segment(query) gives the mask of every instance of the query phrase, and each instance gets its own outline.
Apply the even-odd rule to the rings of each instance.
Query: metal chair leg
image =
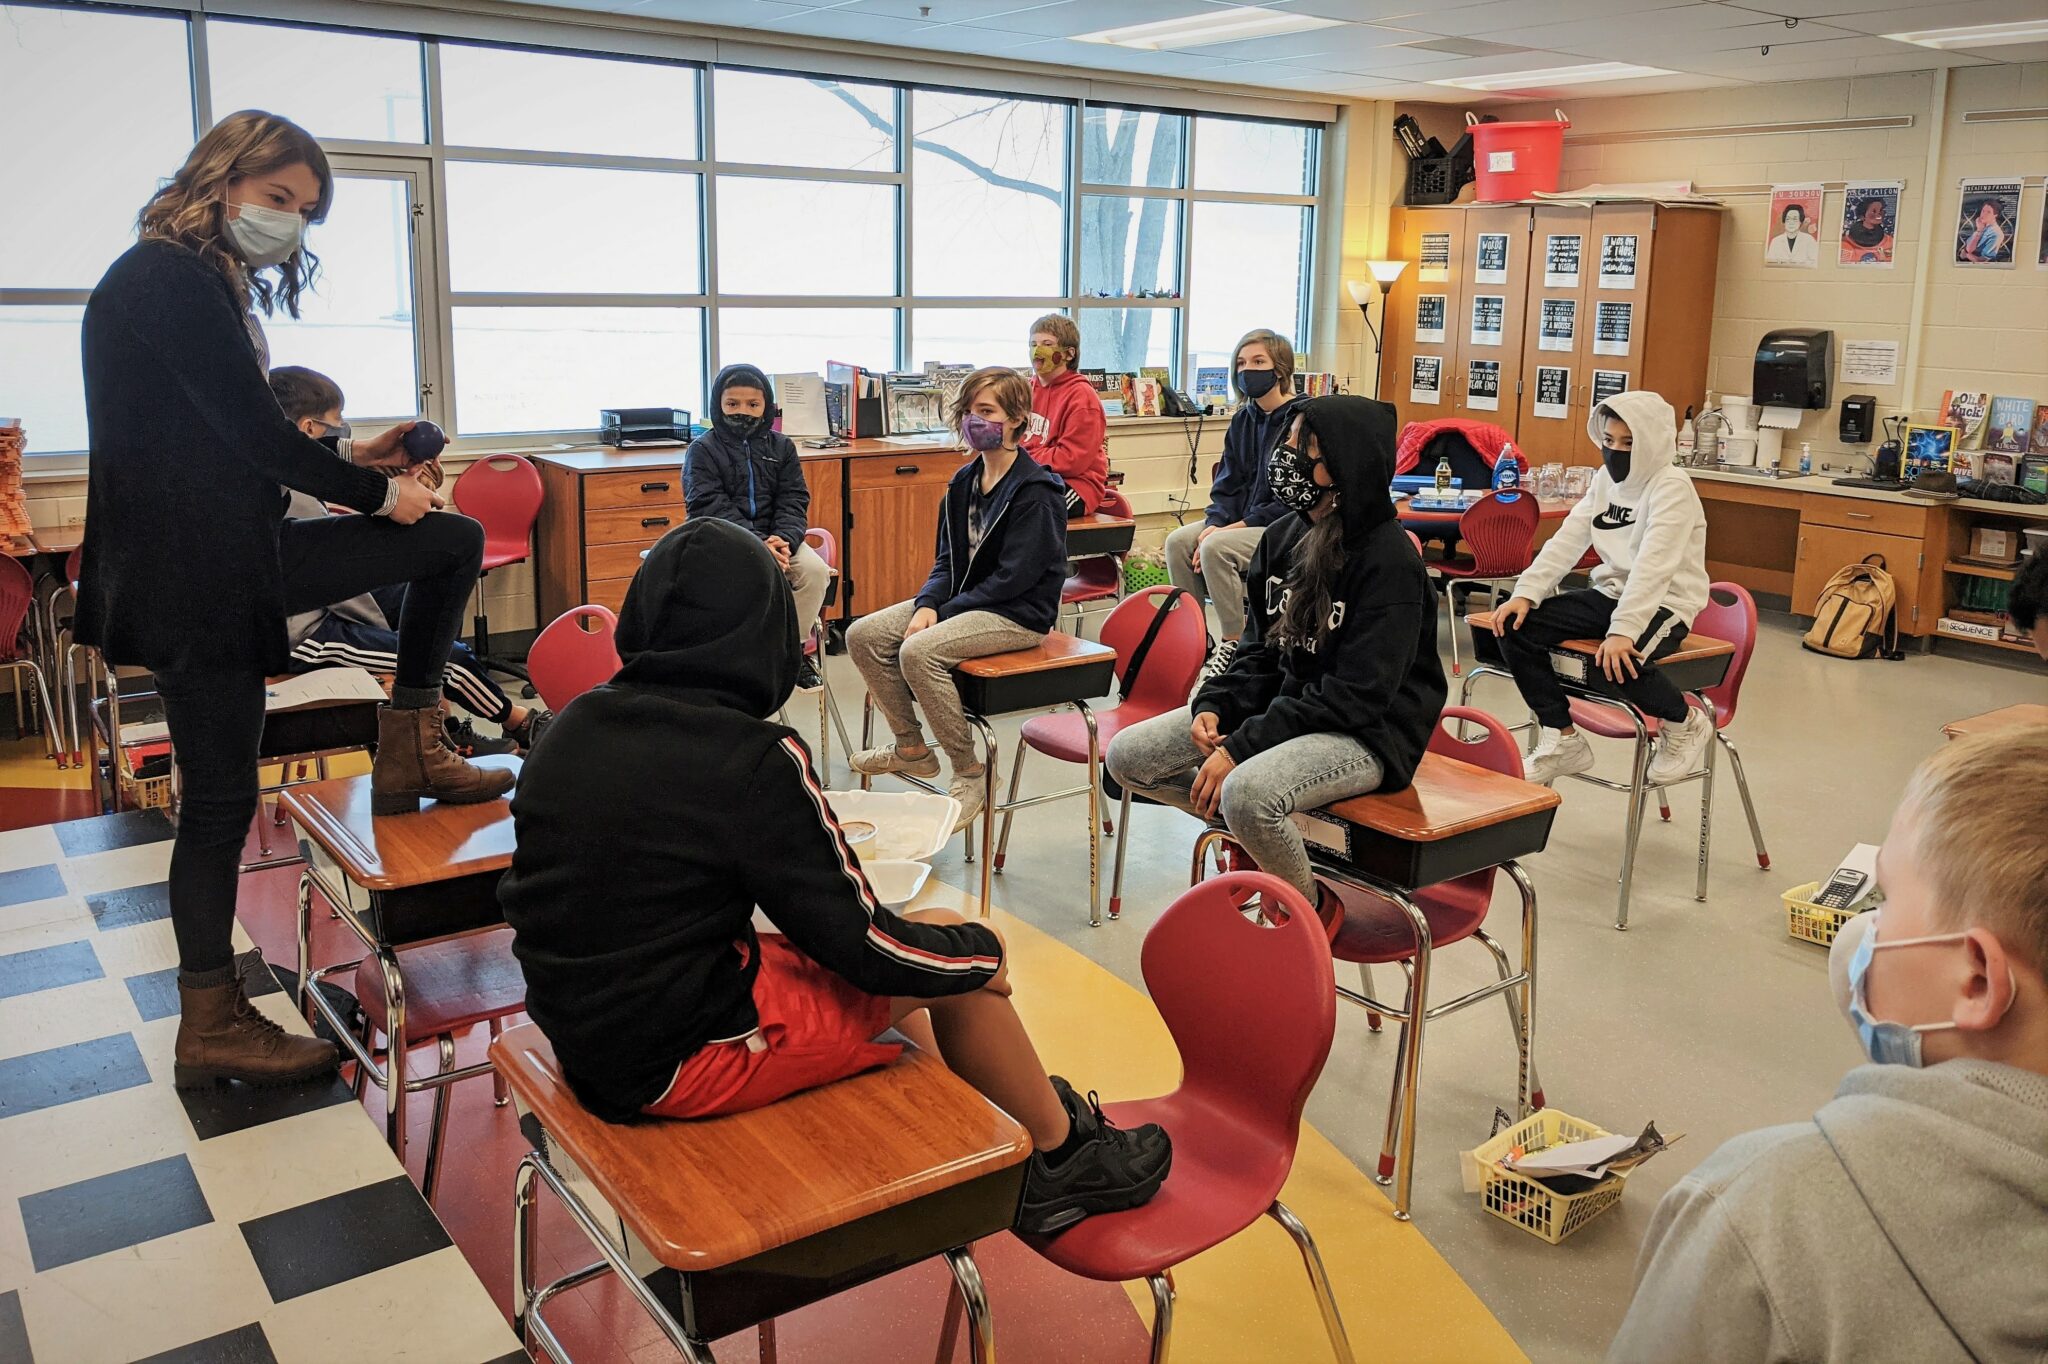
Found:
[[[1128,787],[1121,790],[1118,824],[1124,831],[1124,836],[1117,840],[1111,894],[1107,916],[1112,920],[1119,920],[1121,912],[1121,890],[1126,852],[1129,842],[1131,795]]]
[[[1013,759],[1013,765],[1005,805],[1014,805],[1019,795],[1022,765],[1029,750],[1025,738],[1020,734]],[[994,856],[994,871],[1004,870],[1008,840],[1015,811],[1005,808]]]
[[[1408,993],[1405,1004],[1405,1013],[1398,1018],[1396,1048],[1381,1150],[1373,1177],[1375,1182],[1383,1187],[1391,1186],[1396,1171],[1400,1137],[1400,1120],[1405,1094],[1406,1060],[1412,1035],[1410,1024],[1416,1009],[1413,980],[1404,967]]]
[[[774,1317],[760,1323],[756,1329],[757,1336],[758,1364],[778,1364],[779,1356],[776,1323]]]
[[[1149,1277],[1148,1282],[1151,1289],[1155,1311],[1152,1334],[1150,1364],[1166,1364],[1170,1348],[1175,1294],[1170,1272]]]
[[[1397,1220],[1409,1221],[1415,1152],[1420,1068],[1426,1018],[1432,942],[1427,919],[1407,896],[1396,893],[1388,897],[1409,916],[1416,948],[1412,961],[1409,995],[1409,1019],[1404,1031],[1408,1042],[1402,1057],[1399,1141],[1395,1152],[1395,1203]]]
[[[406,1052],[402,1040],[405,1036],[406,1008],[402,972],[395,953],[381,945],[376,951],[382,971],[386,1008],[386,1032],[390,1042],[384,1068],[386,1113],[385,1120],[387,1142],[403,1167],[407,1135],[405,1121],[406,1099]]]
[[[1518,1055],[1518,1106],[1525,1110],[1543,1106],[1540,1102],[1533,1103],[1527,1090],[1533,1088],[1534,1095],[1541,1095],[1540,1077],[1535,1074],[1530,1038],[1517,992],[1511,990],[1502,992],[1501,997],[1506,1007]],[[1514,975],[1514,968],[1505,951],[1498,942],[1481,931],[1473,935],[1486,949],[1493,958],[1498,979],[1504,981]]]
[[[1101,831],[1100,786],[1102,759],[1097,721],[1092,708],[1084,701],[1075,701],[1075,705],[1083,717],[1088,739],[1088,759],[1087,766],[1088,786],[1087,797],[1089,828],[1089,853],[1090,927],[1100,927],[1102,922],[1100,874]]]
[[[429,1205],[433,1205],[441,1171],[441,1161],[450,1107],[450,1084],[441,1084],[434,1087],[434,1102],[428,1147],[422,1173],[422,1192]],[[437,1038],[441,1075],[453,1069],[456,1053],[452,1034],[441,1034]],[[387,1064],[401,1067],[405,1057],[395,1052]]]
[[[985,919],[991,913],[993,856],[996,797],[998,770],[996,760],[997,744],[993,729],[982,716],[968,716],[981,740],[984,790],[984,805],[980,817],[984,855],[981,867],[979,913]],[[968,831],[968,858],[972,858],[972,826]]]
[[[494,1091],[494,1106],[501,1108],[506,1106],[510,1101],[509,1089],[503,1075],[493,1069]],[[503,1021],[499,1018],[488,1019],[489,1034],[494,1041],[503,1033]]]
[[[1639,715],[1631,708],[1627,712],[1634,721],[1637,731],[1636,745],[1633,752],[1624,855],[1619,876],[1619,892],[1615,928],[1626,932],[1633,867],[1645,812],[1647,768],[1650,756],[1647,735]]]
[[[1362,993],[1369,998],[1375,998],[1373,978],[1370,964],[1361,962],[1358,966]],[[1374,1033],[1382,1032],[1383,1018],[1377,1011],[1368,1009],[1367,1014],[1368,1030]]]
[[[1456,608],[1455,595],[1457,583],[1455,579],[1447,579],[1445,585],[1445,606],[1453,665],[1452,677],[1460,677],[1462,673],[1458,636],[1458,613]]]
[[[1706,747],[1701,793],[1700,833],[1695,898],[1699,902],[1705,902],[1708,894],[1708,877],[1712,822],[1713,795],[1715,775],[1715,745],[1709,743]]]
[[[961,1247],[946,1252],[945,1257],[952,1274],[970,1326],[970,1353],[973,1364],[995,1364],[995,1338],[993,1322],[979,1269],[973,1257],[971,1247]]]
[[[1279,1200],[1275,1200],[1267,1214],[1282,1226],[1294,1241],[1301,1255],[1311,1283],[1329,1340],[1338,1364],[1354,1364],[1354,1357],[1324,1264],[1312,1236],[1294,1213]]]
[[[1740,755],[1734,743],[1726,737],[1725,732],[1717,731],[1716,739],[1727,751],[1750,828],[1759,866],[1764,869],[1770,868],[1770,861]]]

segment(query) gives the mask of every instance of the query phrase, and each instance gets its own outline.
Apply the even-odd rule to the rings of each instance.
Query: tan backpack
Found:
[[[1821,590],[1814,607],[1814,622],[1801,640],[1805,649],[1840,658],[1902,658],[1896,617],[1897,591],[1882,555],[1873,553],[1857,564],[1847,566],[1834,573]]]

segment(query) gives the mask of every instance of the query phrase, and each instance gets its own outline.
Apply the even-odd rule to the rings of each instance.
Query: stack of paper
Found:
[[[0,417],[0,536],[27,536],[32,530],[22,488],[22,458],[25,447],[25,435],[17,418]]]
[[[1680,1139],[1683,1134],[1666,1139],[1651,1122],[1636,1138],[1624,1135],[1598,1137],[1527,1152],[1512,1151],[1500,1161],[1504,1168],[1541,1180],[1573,1175],[1596,1181],[1609,1174],[1627,1172]]]

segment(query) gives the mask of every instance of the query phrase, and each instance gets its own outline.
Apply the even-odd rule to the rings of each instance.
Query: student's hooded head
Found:
[[[1658,470],[1676,461],[1676,416],[1669,402],[1657,393],[1645,390],[1630,390],[1610,396],[1594,407],[1588,418],[1588,435],[1601,451],[1603,466],[1613,484],[1631,497],[1655,477]]]
[[[1276,631],[1282,642],[1321,642],[1326,637],[1333,596],[1348,550],[1360,544],[1375,528],[1397,520],[1391,494],[1398,420],[1393,406],[1358,396],[1341,395],[1312,398],[1296,404],[1288,438],[1273,454],[1268,471],[1269,487],[1307,517],[1311,529],[1298,541],[1289,568],[1289,597]],[[1310,489],[1329,490],[1310,504]]]
[[[691,700],[733,707],[758,718],[768,718],[788,697],[795,683],[800,657],[792,593],[772,554],[753,533],[722,519],[692,519],[656,543],[629,588],[618,620],[617,645],[623,664],[614,683],[684,694]]]

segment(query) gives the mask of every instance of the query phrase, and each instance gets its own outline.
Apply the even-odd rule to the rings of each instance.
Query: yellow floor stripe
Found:
[[[1392,1206],[1371,1180],[1326,1138],[1305,1124],[1293,1172],[1282,1195],[1319,1243],[1357,1360],[1419,1364],[1488,1364],[1527,1360],[1504,1329],[1415,1227],[1395,1221]],[[1115,1097],[1164,1093],[1179,1081],[1179,1061],[1169,1035],[1146,995],[1081,954],[998,908],[993,918],[1011,946],[1017,1005],[1049,1069]],[[1278,1225],[1265,1221],[1177,1270],[1173,1357],[1185,1364],[1309,1364],[1332,1357],[1300,1258]],[[934,878],[918,902],[965,909],[971,898]],[[1150,1291],[1141,1283],[1125,1286],[1142,1317],[1151,1321]],[[1138,932],[1136,924],[1114,924],[1101,932]]]

